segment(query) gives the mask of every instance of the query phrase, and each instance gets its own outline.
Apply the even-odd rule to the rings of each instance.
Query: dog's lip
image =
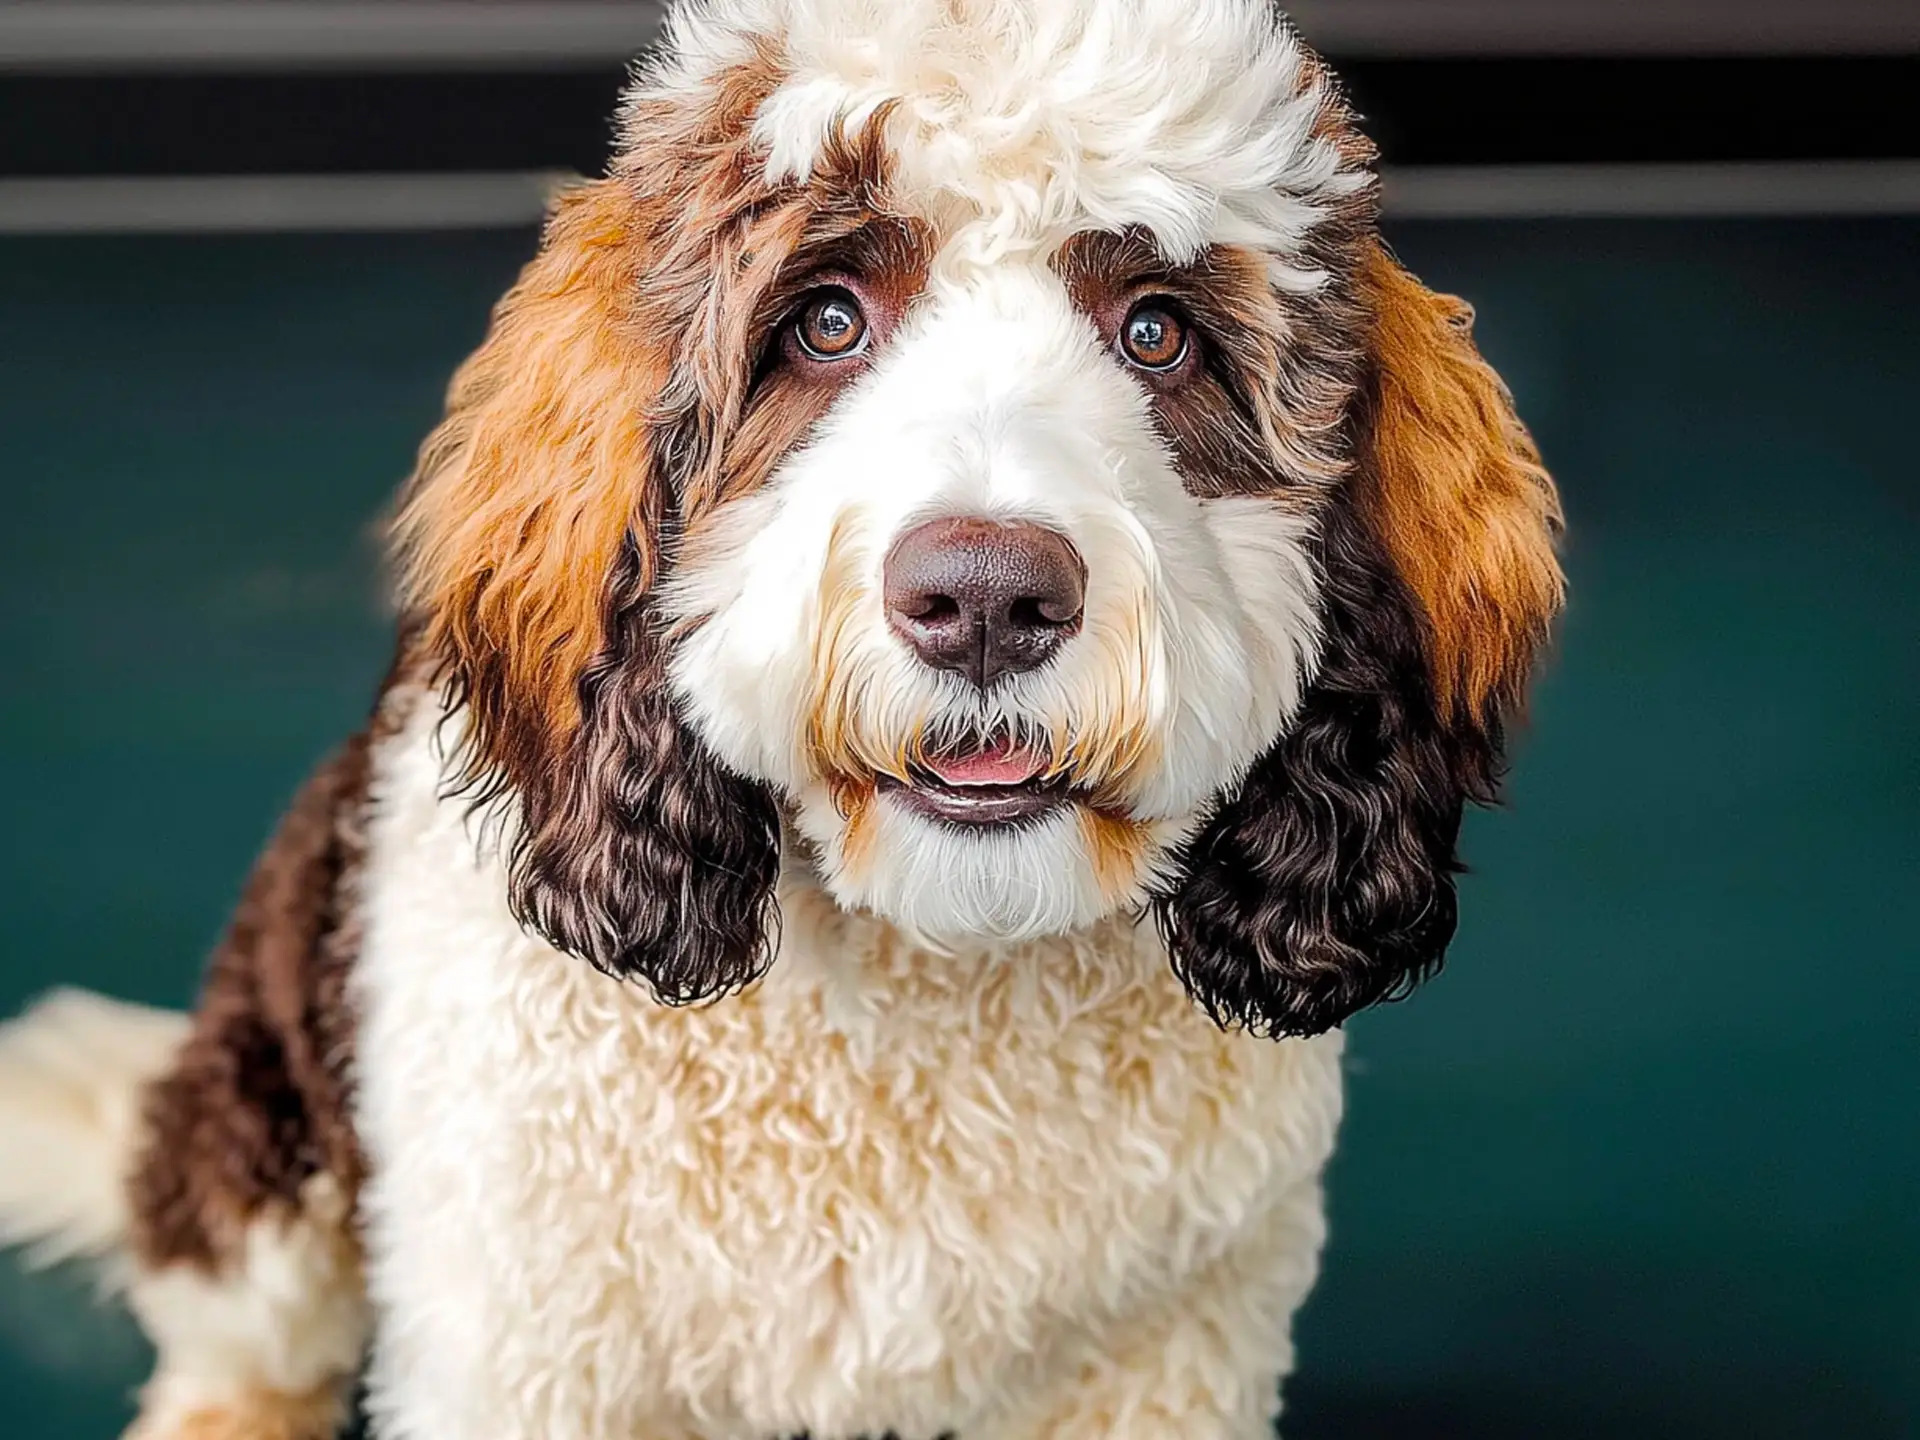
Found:
[[[974,784],[951,786],[930,777],[916,775],[910,784],[889,776],[880,777],[880,789],[926,817],[961,826],[998,826],[1043,816],[1067,802],[1066,787],[1030,781],[1018,784]]]
[[[959,826],[1001,826],[1037,817],[1056,809],[1068,799],[1065,783],[1044,780],[1045,755],[1003,739],[988,746],[927,757],[905,781],[889,776],[880,777],[881,790],[896,796],[907,807],[927,817]]]

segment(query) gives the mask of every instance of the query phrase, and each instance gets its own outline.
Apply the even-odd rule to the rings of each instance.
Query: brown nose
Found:
[[[964,517],[929,522],[904,533],[893,545],[884,564],[884,603],[890,625],[928,665],[962,674],[983,691],[1004,675],[1037,669],[1080,627],[1085,586],[1085,565],[1068,539],[1056,531],[1029,523],[1004,524],[983,518]]]

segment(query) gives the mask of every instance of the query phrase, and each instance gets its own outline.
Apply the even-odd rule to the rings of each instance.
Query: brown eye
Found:
[[[1185,324],[1165,301],[1151,298],[1138,303],[1128,314],[1120,330],[1120,346],[1127,360],[1137,367],[1151,371],[1170,371],[1185,358],[1188,348],[1188,337]]]
[[[822,291],[807,301],[799,313],[794,332],[802,351],[815,361],[837,361],[864,351],[868,335],[867,321],[858,302],[849,291],[835,288]]]

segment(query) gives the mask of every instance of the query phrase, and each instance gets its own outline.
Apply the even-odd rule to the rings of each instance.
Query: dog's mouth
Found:
[[[1012,825],[1046,815],[1069,801],[1069,788],[1064,777],[1047,775],[1048,763],[1045,753],[1007,737],[945,749],[910,767],[907,781],[889,776],[879,777],[880,789],[923,816],[957,826],[992,827]]]

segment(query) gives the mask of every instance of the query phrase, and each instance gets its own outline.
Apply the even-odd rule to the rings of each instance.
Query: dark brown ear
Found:
[[[1373,252],[1360,279],[1370,324],[1367,364],[1355,410],[1356,470],[1322,517],[1318,544],[1324,633],[1319,667],[1295,722],[1185,849],[1178,883],[1155,907],[1177,972],[1216,1020],[1273,1035],[1317,1034],[1370,1004],[1402,995],[1439,966],[1456,927],[1455,844],[1465,802],[1492,799],[1500,770],[1504,720],[1520,705],[1531,660],[1561,602],[1563,582],[1553,547],[1561,523],[1556,494],[1501,382],[1473,348],[1465,305],[1427,291],[1383,251]]]
[[[522,924],[611,974],[646,979],[667,1002],[691,1002],[743,985],[763,970],[769,951],[779,835],[774,801],[766,789],[726,772],[680,717],[665,680],[667,649],[648,604],[665,562],[662,534],[676,522],[675,478],[666,470],[675,421],[662,401],[672,370],[667,325],[636,314],[651,237],[640,202],[622,180],[579,186],[559,201],[538,254],[496,310],[489,335],[453,380],[446,418],[427,441],[394,527],[403,596],[465,728],[458,781],[479,799],[507,798],[511,900]]]

